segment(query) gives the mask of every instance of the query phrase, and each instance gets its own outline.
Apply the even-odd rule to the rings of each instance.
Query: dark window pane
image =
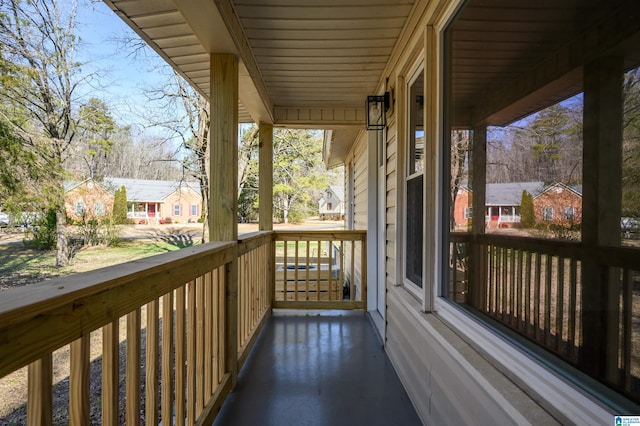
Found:
[[[416,285],[422,288],[422,264],[423,242],[423,176],[420,175],[407,181],[407,216],[405,270],[406,278]]]

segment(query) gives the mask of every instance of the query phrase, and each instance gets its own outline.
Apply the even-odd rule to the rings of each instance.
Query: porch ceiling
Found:
[[[458,126],[471,126],[476,124],[503,125],[558,102],[582,91],[582,64],[606,55],[627,55],[628,66],[635,65],[637,58],[628,57],[629,48],[638,37],[640,9],[638,0],[468,0],[452,27],[450,44],[452,48],[451,61],[452,100],[454,107],[453,125]]]
[[[332,0],[320,2],[307,0],[105,0],[108,5],[169,63],[177,70],[205,97],[209,97],[209,53],[234,53],[240,57],[240,95],[239,114],[241,122],[262,121],[284,126],[327,128],[349,125],[363,127],[365,97],[377,92],[383,71],[415,0]]]

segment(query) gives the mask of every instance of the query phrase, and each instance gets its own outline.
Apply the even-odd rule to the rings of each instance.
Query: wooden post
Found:
[[[102,366],[102,424],[106,426],[117,426],[119,423],[119,327],[119,321],[117,320],[108,324],[103,327],[103,343]]]
[[[238,294],[238,281],[237,260],[227,264],[226,263],[224,280],[226,289],[225,298],[225,368],[226,372],[230,373],[231,384],[231,388],[234,389],[237,383],[238,365],[238,320],[238,306],[237,302]],[[233,258],[237,259],[237,253]]]
[[[28,388],[27,411],[27,424],[32,425],[42,425],[44,426],[52,424],[52,356],[50,353],[41,359],[29,364],[28,369]]]
[[[126,416],[126,424],[136,426],[140,424],[140,378],[141,340],[141,332],[140,328],[141,320],[141,312],[139,308],[127,315],[126,330],[127,342],[125,362],[126,362],[125,408]]]
[[[150,426],[157,425],[159,420],[158,411],[158,344],[159,322],[158,311],[159,313],[159,301],[156,299],[147,304],[146,319],[146,362],[145,369],[146,377],[145,398],[146,396],[145,409],[145,425]]]
[[[70,344],[70,425],[85,425],[90,423],[90,373],[89,369],[90,359],[90,343],[89,334],[85,334],[80,338]]]
[[[607,268],[598,265],[597,248],[604,245],[615,246],[620,245],[621,187],[621,156],[623,107],[622,102],[622,83],[624,68],[623,57],[609,57],[596,60],[584,66],[584,106],[583,193],[582,235],[585,257],[582,262],[582,309],[583,344],[578,362],[583,370],[594,376],[617,382],[618,350],[619,280],[612,279]]]
[[[473,129],[473,133],[471,159],[471,171],[470,175],[472,190],[472,234],[474,238],[468,244],[467,249],[469,262],[468,267],[468,281],[470,296],[470,304],[477,308],[484,306],[484,300],[486,296],[486,278],[484,265],[486,261],[486,253],[476,241],[476,236],[485,232],[486,179],[486,140],[487,132],[485,126],[480,126]]]
[[[259,126],[259,230],[273,230],[273,125],[265,123],[260,123]]]
[[[238,149],[238,61],[236,56],[231,54],[211,54],[211,64],[210,120],[210,197],[209,202],[210,206],[209,227],[210,241],[237,241],[237,189]]]
[[[211,86],[210,99],[211,110],[210,117],[211,124],[210,159],[210,219],[209,223],[210,241],[237,241],[238,234],[237,223],[238,129],[238,58],[232,54],[212,54],[210,62],[210,82]],[[237,255],[225,267],[225,370],[230,374],[232,390],[236,386],[238,365],[237,342],[237,294]]]

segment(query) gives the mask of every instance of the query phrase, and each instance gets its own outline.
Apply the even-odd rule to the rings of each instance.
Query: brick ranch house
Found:
[[[520,225],[520,205],[523,191],[525,190],[534,196],[542,192],[544,187],[543,182],[515,182],[511,183],[492,183],[486,184],[485,225],[488,229],[505,228],[512,228]],[[467,185],[461,186],[455,200],[454,209],[454,216],[456,229],[466,229],[471,226],[472,215],[471,202],[471,190]],[[537,214],[535,219],[539,220]]]
[[[582,213],[582,189],[580,185],[570,186],[560,183],[555,183],[545,187],[542,182],[515,182],[513,183],[492,183],[486,185],[485,226],[490,229],[519,227],[520,221],[520,207],[522,191],[527,190],[533,197],[534,211],[536,223],[549,222],[561,223],[566,225],[581,223]],[[454,206],[455,227],[459,230],[464,230],[471,226],[472,212],[470,205],[472,190],[467,186],[462,186],[457,194]]]
[[[193,182],[152,180],[117,178],[105,178],[105,185],[115,190],[125,186],[127,194],[128,217],[141,224],[182,223],[195,223],[201,218],[202,210],[202,198],[198,184]]]
[[[116,178],[106,178],[102,184],[92,179],[87,179],[79,183],[69,184],[65,189],[65,202],[67,215],[70,219],[77,220],[87,217],[98,217],[111,214],[113,207],[115,191],[125,186],[127,195],[127,217],[139,224],[184,223],[195,223],[200,219],[202,212],[202,198],[198,184],[191,182],[151,180]]]

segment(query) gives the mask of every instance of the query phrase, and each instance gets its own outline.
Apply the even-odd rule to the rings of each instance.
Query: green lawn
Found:
[[[32,249],[21,244],[0,245],[0,290],[39,282],[53,277],[88,271],[180,249],[198,243],[193,241],[168,240],[125,241],[114,247],[94,247],[82,248],[76,252],[68,266],[61,268],[55,267],[55,253],[51,251],[41,251]]]

